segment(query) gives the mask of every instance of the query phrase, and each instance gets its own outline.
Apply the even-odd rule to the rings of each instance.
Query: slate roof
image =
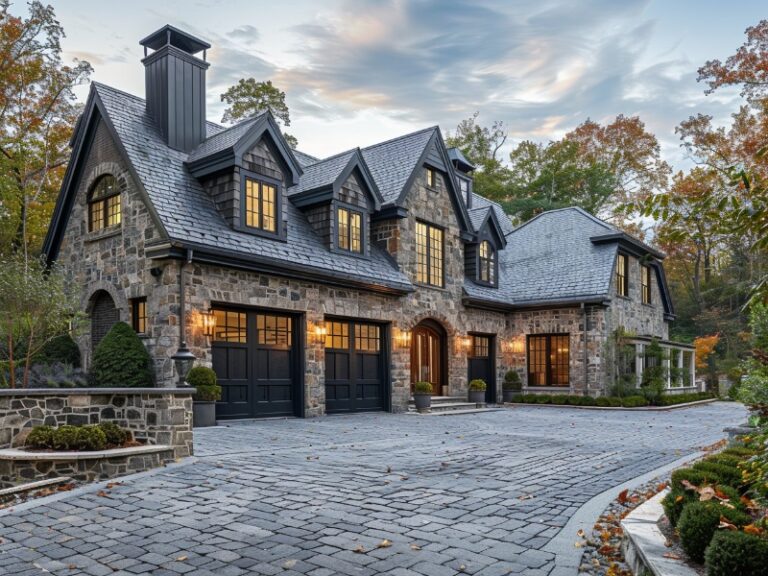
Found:
[[[595,245],[590,237],[615,232],[615,228],[579,208],[571,207],[543,213],[511,231],[507,236],[507,246],[499,255],[499,285],[497,289],[479,286],[470,280],[465,280],[465,291],[470,298],[482,299],[513,306],[522,306],[608,297],[618,247],[616,243]]]
[[[288,201],[286,218],[289,223],[286,242],[265,238],[232,229],[217,210],[211,198],[184,166],[188,154],[168,148],[145,108],[144,100],[107,86],[93,82],[93,89],[103,104],[109,121],[114,128],[141,182],[162,225],[170,239],[229,251],[245,258],[263,257],[277,263],[282,263],[368,284],[374,284],[397,290],[412,290],[412,285],[408,278],[393,265],[388,255],[375,245],[370,248],[370,259],[330,252],[299,210]]]
[[[214,134],[209,133],[207,139],[197,146],[189,155],[187,159],[190,162],[206,157],[233,146],[238,142],[261,116],[259,115],[248,119],[228,128],[218,127],[222,129]]]
[[[334,183],[347,165],[357,149],[353,149],[316,162],[307,166],[303,167],[304,172],[299,182],[299,184],[288,189],[289,195],[330,185]]]
[[[319,161],[320,159],[298,150],[293,150],[293,154],[303,169],[310,165],[315,163]]]
[[[364,159],[380,191],[385,205],[394,204],[398,199],[404,187],[429,141],[438,129],[437,127],[431,127],[362,149]]]

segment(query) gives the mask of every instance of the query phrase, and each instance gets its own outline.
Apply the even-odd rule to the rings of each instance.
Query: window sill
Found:
[[[647,308],[653,309],[656,307],[651,303],[641,303],[642,305],[643,306]]]
[[[96,242],[104,239],[113,237],[118,236],[122,233],[122,227],[112,227],[107,229],[103,229],[95,232],[89,232],[85,238],[85,242]]]
[[[445,287],[437,286],[418,282],[414,282],[415,285],[421,288],[424,288],[431,289],[444,292],[448,292],[448,289]]]
[[[616,297],[623,300],[628,301],[632,301],[632,298],[628,296],[619,294],[616,294]]]

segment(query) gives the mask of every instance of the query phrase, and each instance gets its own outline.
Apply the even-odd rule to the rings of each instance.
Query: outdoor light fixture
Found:
[[[411,331],[407,330],[400,329],[396,334],[396,341],[397,345],[401,348],[410,348],[411,340],[411,335],[412,335]]]
[[[469,350],[471,348],[472,344],[472,337],[470,336],[465,336],[461,341],[462,346],[465,350]]]
[[[525,344],[523,336],[517,336],[509,341],[507,345],[509,352],[519,354],[525,353]]]
[[[209,311],[207,312],[200,312],[200,318],[203,332],[207,338],[213,338],[216,324],[216,320],[213,311]]]
[[[195,356],[186,346],[182,344],[177,351],[171,358],[174,362],[179,380],[179,386],[183,387],[187,386],[186,382],[186,378],[193,365],[195,360]]]
[[[321,321],[314,324],[314,326],[310,328],[309,333],[309,338],[315,342],[321,344],[325,343],[326,336],[328,332],[324,322]]]

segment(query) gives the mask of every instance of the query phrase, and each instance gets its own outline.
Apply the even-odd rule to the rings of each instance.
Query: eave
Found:
[[[632,255],[638,257],[649,255],[662,261],[666,256],[664,253],[623,232],[614,233],[595,236],[590,238],[593,244],[600,245],[600,244],[617,243],[623,249]]]
[[[462,300],[463,304],[468,307],[476,308],[495,311],[510,312],[521,310],[541,310],[557,308],[570,308],[579,307],[583,304],[605,306],[609,306],[610,300],[604,296],[598,296],[547,300],[516,303],[507,303],[489,300],[481,298],[465,296]]]

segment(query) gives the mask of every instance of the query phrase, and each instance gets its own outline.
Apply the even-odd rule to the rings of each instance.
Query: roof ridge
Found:
[[[308,168],[327,161],[335,159],[343,155],[353,153],[361,149],[358,147],[354,147],[349,149],[335,154],[321,159],[316,159],[318,161],[306,167]]]
[[[425,128],[409,133],[386,140],[366,147],[360,150],[368,150],[391,143],[395,141],[416,135],[426,131],[439,129],[439,125],[435,125]]]
[[[618,230],[602,220],[591,214],[582,208],[577,206],[566,207],[558,208],[544,211],[536,215],[531,219],[516,227],[509,233],[511,234],[516,232],[543,216],[566,211],[574,211],[589,218],[594,222],[604,227],[609,230]]]

